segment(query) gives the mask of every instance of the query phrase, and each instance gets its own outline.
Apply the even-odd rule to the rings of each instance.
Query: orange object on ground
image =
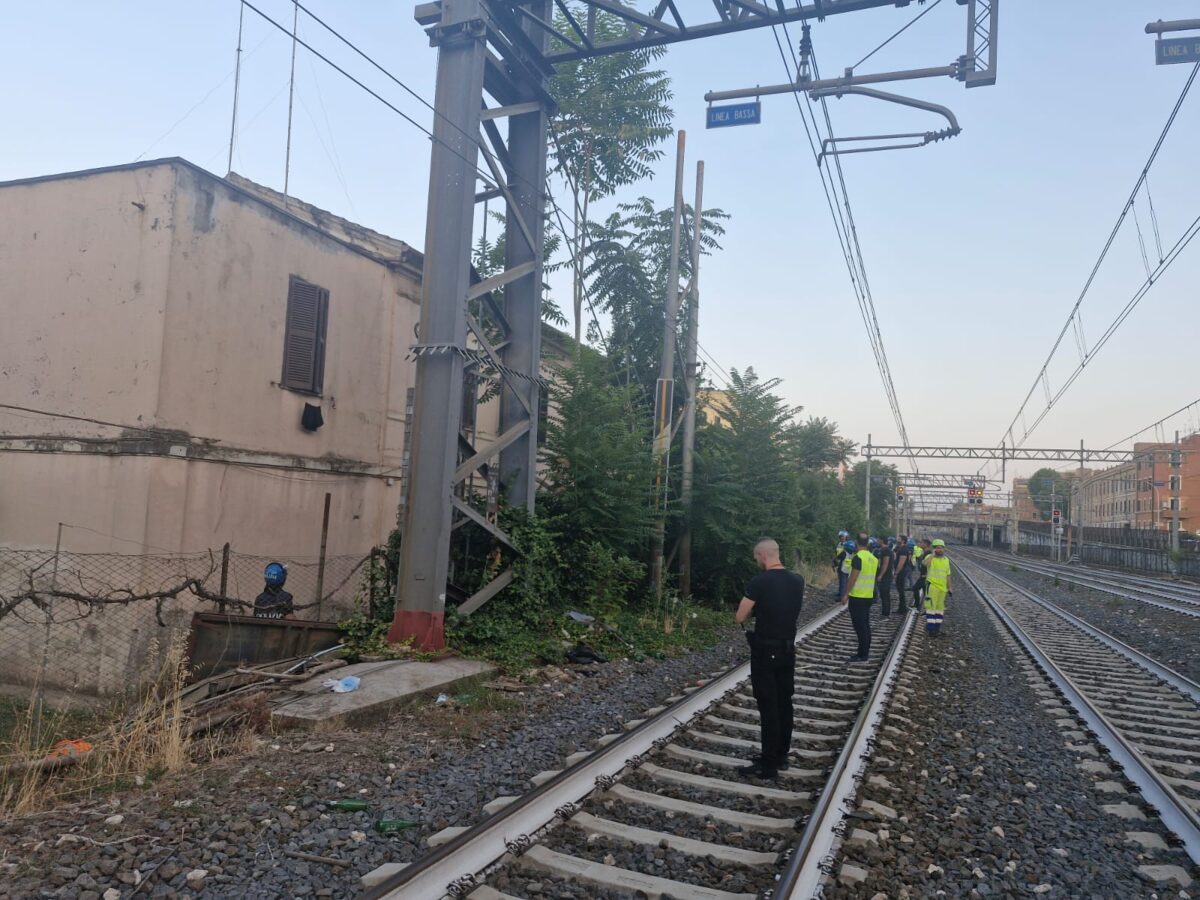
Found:
[[[71,757],[82,756],[88,753],[93,749],[93,745],[83,740],[75,739],[73,740],[61,740],[55,743],[47,754],[45,759],[54,759],[64,757]]]

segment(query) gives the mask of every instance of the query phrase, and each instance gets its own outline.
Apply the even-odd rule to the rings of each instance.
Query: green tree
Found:
[[[673,134],[670,81],[665,71],[651,66],[667,52],[664,46],[628,53],[605,55],[558,64],[549,89],[560,107],[551,124],[554,171],[565,177],[573,195],[575,231],[572,236],[574,329],[577,343],[582,338],[582,302],[590,232],[588,217],[591,203],[652,175],[653,165],[665,155],[660,145]],[[599,39],[614,39],[625,34],[626,24],[618,17],[602,14],[595,19]],[[560,13],[557,20],[560,30],[570,34],[570,25]]]
[[[598,542],[623,555],[637,555],[649,532],[652,461],[650,446],[651,422],[644,408],[635,402],[630,388],[614,383],[608,363],[596,352],[584,352],[570,365],[559,368],[550,389],[553,414],[548,417],[543,457],[546,468],[545,486],[539,496],[544,516],[554,520],[553,529],[583,543]]]
[[[1054,504],[1062,511],[1064,519],[1070,520],[1071,481],[1060,472],[1045,466],[1029,477],[1028,487],[1034,504],[1043,520],[1049,520]],[[1056,500],[1051,498],[1056,495]]]
[[[768,535],[778,541],[785,559],[790,559],[802,540],[801,521],[797,507],[800,499],[798,471],[793,463],[789,435],[797,410],[787,404],[776,392],[780,379],[761,380],[752,367],[742,372],[731,370],[722,413],[729,426],[705,425],[697,431],[695,496],[693,501],[694,587],[698,594],[719,600],[735,599],[756,569],[751,552],[756,540]]]
[[[602,224],[592,226],[592,241],[589,247],[590,258],[586,271],[592,293],[611,320],[608,353],[615,368],[624,373],[626,381],[645,386],[653,385],[658,375],[669,270],[672,208],[657,209],[649,198],[641,197],[632,203],[624,203]],[[729,216],[718,208],[705,209],[701,239],[701,254],[708,255],[720,249],[719,238],[725,234],[724,222]],[[685,285],[691,276],[690,252],[681,247],[679,266],[680,285]],[[694,212],[690,206],[684,205],[682,233],[691,235]],[[686,327],[688,311],[685,307],[678,323],[680,343]],[[682,377],[683,360],[677,356],[677,377]],[[677,391],[677,400],[682,401],[682,393]]]

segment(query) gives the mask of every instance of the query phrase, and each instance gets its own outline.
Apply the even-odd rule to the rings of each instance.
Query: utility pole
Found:
[[[680,569],[680,596],[686,600],[691,594],[691,514],[693,489],[694,451],[697,405],[698,373],[698,332],[699,298],[698,275],[700,260],[703,208],[704,161],[698,161],[696,171],[696,184],[694,200],[694,223],[691,253],[691,272],[685,372],[686,401],[683,424],[681,506],[683,515],[679,549]]]
[[[871,435],[868,434],[867,450],[866,454],[865,505],[866,523],[867,532],[871,534]]]
[[[676,326],[679,300],[678,277],[686,132],[678,132],[674,204],[671,233],[671,246],[665,299],[663,341],[655,401],[655,434],[653,451],[656,465],[655,501],[657,507],[654,536],[651,551],[651,573],[655,599],[661,598],[663,589],[663,562],[667,506],[675,359]]]
[[[1176,430],[1174,443],[1170,456],[1171,522],[1170,546],[1172,553],[1177,553],[1180,548],[1181,480],[1181,456],[1179,431]],[[1175,565],[1173,560],[1171,567],[1174,572]]]
[[[1009,492],[1009,501],[1010,513],[1012,524],[1012,532],[1010,538],[1011,542],[1010,551],[1013,556],[1018,555],[1019,541],[1019,513],[1016,507],[1016,500],[1014,492]]]

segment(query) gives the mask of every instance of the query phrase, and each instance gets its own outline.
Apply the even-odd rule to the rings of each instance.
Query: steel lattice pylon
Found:
[[[421,649],[441,648],[451,533],[464,522],[475,522],[503,546],[512,542],[491,517],[481,512],[464,486],[474,473],[485,471],[492,496],[502,492],[510,504],[533,509],[536,480],[543,234],[543,218],[547,205],[547,126],[554,104],[547,87],[556,63],[876,8],[897,6],[896,0],[817,0],[792,6],[748,0],[714,0],[704,3],[658,0],[648,14],[618,0],[445,0],[418,5],[415,15],[438,52],[420,334],[411,350],[417,364],[396,613],[388,639],[410,639]],[[479,369],[492,370],[501,380],[501,423],[499,439],[481,450],[460,434],[463,378]],[[481,281],[472,275],[471,260],[476,203],[500,199],[505,202],[505,271]],[[997,0],[967,0],[969,27],[994,31]],[[458,607],[461,613],[470,613],[512,581],[512,570],[504,570]],[[625,21],[626,33],[618,39],[597,40],[596,19],[604,14]],[[487,322],[471,313],[472,302],[487,310]],[[983,57],[970,60],[973,71],[984,74]],[[994,74],[994,50],[985,70]]]

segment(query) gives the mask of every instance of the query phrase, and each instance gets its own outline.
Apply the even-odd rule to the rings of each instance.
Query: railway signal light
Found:
[[[1058,509],[1054,509],[1052,512],[1052,524],[1057,527],[1061,524],[1061,511]]]
[[[896,500],[904,500],[906,493],[906,489],[904,485],[896,485]]]

